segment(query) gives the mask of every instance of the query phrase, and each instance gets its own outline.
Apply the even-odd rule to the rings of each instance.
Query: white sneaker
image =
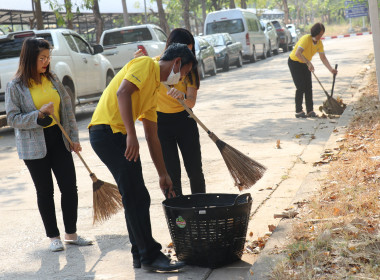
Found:
[[[64,247],[62,241],[60,239],[56,239],[52,241],[49,247],[52,252],[55,252],[64,250]]]

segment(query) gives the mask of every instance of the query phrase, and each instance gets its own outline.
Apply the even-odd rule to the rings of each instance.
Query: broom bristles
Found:
[[[216,142],[217,146],[219,149],[230,173],[232,177],[235,182],[235,186],[239,188],[240,191],[247,189],[254,185],[263,175],[267,168],[254,160],[222,141],[219,138]]]
[[[93,224],[97,223],[101,223],[109,219],[112,215],[116,214],[119,210],[123,208],[122,199],[119,191],[117,186],[103,181],[98,179],[93,183]]]

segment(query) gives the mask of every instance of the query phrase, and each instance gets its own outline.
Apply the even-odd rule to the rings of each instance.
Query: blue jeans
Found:
[[[116,182],[122,197],[126,222],[130,241],[132,245],[131,251],[134,259],[140,258],[141,262],[146,264],[152,262],[160,253],[162,246],[153,239],[152,234],[149,209],[150,207],[150,196],[144,182],[140,158],[136,162],[127,160],[124,155],[126,148],[126,136],[121,133],[113,133],[109,125],[95,125],[90,128],[90,142],[92,147],[98,156],[111,172]]]

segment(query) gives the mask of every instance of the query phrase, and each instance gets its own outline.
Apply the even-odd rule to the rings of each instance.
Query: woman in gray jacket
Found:
[[[77,152],[82,150],[79,142],[77,125],[69,96],[55,74],[50,72],[50,56],[51,46],[47,40],[36,38],[29,38],[24,41],[21,52],[19,66],[15,78],[7,86],[5,97],[5,102],[8,124],[14,128],[18,155],[25,163],[30,173],[36,189],[38,207],[45,228],[46,234],[51,240],[50,251],[60,251],[64,249],[57,224],[55,211],[54,198],[53,171],[61,193],[61,205],[65,230],[65,243],[80,245],[91,245],[92,241],[79,237],[76,232],[78,200],[75,169],[71,151]],[[73,145],[69,145],[53,118],[48,115],[54,114],[72,139]]]

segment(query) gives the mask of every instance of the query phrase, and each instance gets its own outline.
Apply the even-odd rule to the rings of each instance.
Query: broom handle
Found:
[[[331,95],[330,95],[332,98],[334,89],[335,84],[336,74],[334,74],[333,77],[333,82],[332,86]],[[335,64],[335,70],[337,70],[338,64]]]
[[[332,97],[327,93],[327,92],[317,77],[314,72],[312,72],[314,76],[322,88],[324,92],[328,98],[328,99]]]
[[[51,115],[61,130],[65,137],[67,139],[71,146],[73,146],[73,143],[67,133],[64,129],[63,127],[57,119],[53,112]],[[76,153],[86,168],[90,174],[90,175],[93,174],[92,172],[84,160],[79,152],[76,152]]]
[[[211,137],[210,135],[213,134],[202,122],[202,121],[197,118],[189,107],[185,104],[183,100],[177,99],[180,103],[185,109],[194,120],[209,134],[210,138]],[[168,86],[164,84],[163,85],[167,88],[168,92],[171,88]],[[215,143],[217,141],[212,138]],[[183,95],[184,93],[180,91]]]

